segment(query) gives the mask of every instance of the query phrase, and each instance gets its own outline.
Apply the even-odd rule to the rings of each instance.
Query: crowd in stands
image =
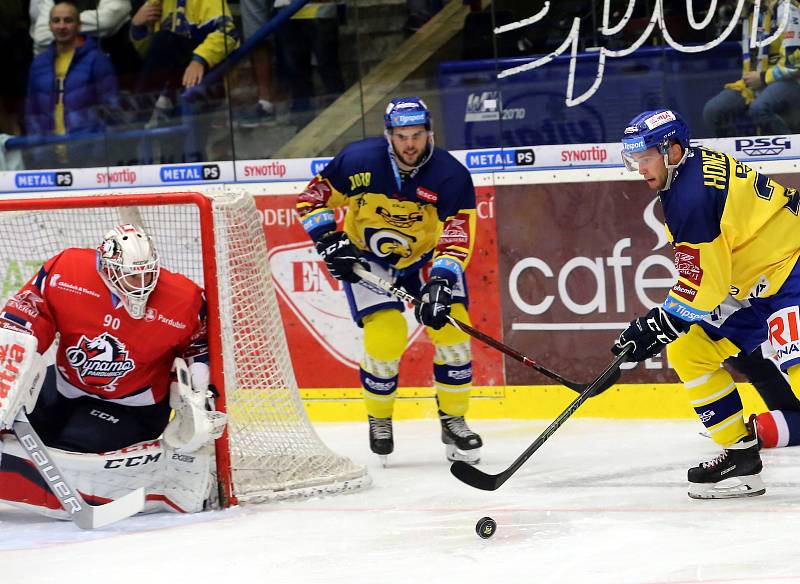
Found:
[[[152,161],[152,153],[142,151],[134,130],[145,131],[184,124],[202,106],[222,108],[228,94],[221,81],[205,86],[191,107],[181,101],[185,91],[202,83],[203,78],[289,5],[291,0],[1,0],[0,5],[0,144],[7,136],[50,137],[49,143],[34,144],[26,153],[26,167],[78,166],[138,162],[178,162],[190,157],[203,159],[201,129],[199,151],[190,153],[182,142],[169,154]],[[286,101],[290,123],[299,128],[346,90],[339,55],[353,48],[341,46],[339,28],[344,19],[347,0],[313,0],[250,52],[248,78],[236,81],[251,86],[255,99],[238,110],[236,122],[240,127],[258,127],[276,120],[278,97]],[[706,122],[718,136],[737,132],[735,118],[750,115],[756,121],[754,131],[787,131],[792,128],[778,124],[773,111],[800,96],[796,73],[800,54],[800,33],[789,32],[758,54],[746,54],[741,80],[728,86],[706,109]],[[490,33],[494,25],[530,16],[543,8],[544,0],[495,0],[490,9],[483,9],[477,0],[451,0],[474,6],[466,22],[462,58],[518,57],[551,52],[563,41],[575,16],[594,25],[583,27],[580,49],[597,45],[598,13],[579,0],[551,1],[547,26],[534,26],[497,39]],[[406,0],[408,17],[401,26],[407,36],[415,32],[449,0]],[[626,46],[649,18],[654,0],[638,1],[630,25],[616,38],[603,39],[601,44]],[[767,35],[776,22],[777,0],[762,0],[762,34]],[[128,130],[128,138],[109,147],[109,140],[117,139],[118,130]],[[752,2],[746,0],[744,31],[752,15]],[[719,11],[730,8],[737,0],[721,0]],[[668,12],[668,17],[685,23],[687,15]],[[798,0],[791,0],[793,19],[799,13]],[[177,131],[174,138],[179,142],[186,137]],[[684,26],[686,34],[701,34]]]
[[[35,137],[69,136],[70,140],[30,149],[27,167],[50,167],[57,165],[90,166],[108,161],[107,140],[101,139],[109,126],[145,127],[175,114],[178,93],[201,82],[206,72],[220,63],[238,46],[238,35],[227,0],[4,0],[0,9],[0,49],[7,59],[0,63],[3,84],[0,88],[0,132]]]

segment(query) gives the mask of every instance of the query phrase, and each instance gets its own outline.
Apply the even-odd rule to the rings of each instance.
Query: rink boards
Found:
[[[474,326],[565,377],[580,382],[590,382],[612,358],[608,348],[630,320],[662,302],[675,277],[671,249],[665,237],[657,197],[634,175],[616,167],[475,173],[478,220],[475,251],[467,272],[470,300],[469,312]],[[329,276],[293,211],[295,198],[307,181],[284,181],[182,186],[180,190],[242,189],[253,194],[262,216],[284,326],[295,373],[307,410],[313,420],[338,421],[365,419],[358,374],[362,335],[350,318],[346,298],[339,282]],[[559,413],[577,395],[478,341],[473,341],[474,383],[471,418],[549,418]],[[625,371],[620,385],[583,405],[577,416],[622,418],[685,418],[693,416],[676,376],[662,356]],[[408,310],[409,346],[401,362],[399,399],[395,410],[398,419],[435,416],[432,370],[433,346]],[[795,159],[748,163],[784,185],[800,188],[800,167]],[[744,386],[746,408],[763,407],[750,387]],[[166,192],[170,187],[134,188],[138,191]]]

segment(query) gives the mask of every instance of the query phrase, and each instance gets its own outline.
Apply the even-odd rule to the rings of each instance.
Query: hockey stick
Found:
[[[567,379],[519,352],[471,326],[448,315],[448,322],[465,333],[479,340],[525,365],[530,367],[549,378],[579,393],[583,392],[588,388],[589,384],[578,383]],[[390,294],[415,306],[419,305],[423,302],[402,288],[394,285],[375,274],[356,264],[354,268],[355,273],[365,281]],[[609,379],[608,385],[614,384],[615,379]],[[604,385],[601,389],[607,389]]]
[[[70,515],[71,520],[82,529],[100,528],[140,512],[144,507],[145,502],[144,489],[140,488],[120,498],[102,505],[92,506],[87,503],[76,489],[71,486],[64,475],[58,468],[46,447],[26,417],[21,411],[12,426],[13,432],[27,453],[36,469],[63,507]]]
[[[620,366],[625,359],[629,349],[625,348],[605,369],[538,437],[507,469],[497,474],[488,474],[462,461],[457,461],[452,464],[450,469],[452,474],[461,481],[475,488],[488,491],[493,491],[497,489],[509,479],[588,398],[600,387],[619,372]]]

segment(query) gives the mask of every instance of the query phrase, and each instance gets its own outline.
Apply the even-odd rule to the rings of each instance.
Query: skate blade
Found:
[[[450,462],[461,461],[474,466],[480,462],[480,448],[464,451],[458,449],[454,444],[446,444],[446,457]]]
[[[387,468],[388,466],[388,455],[378,455],[378,458],[383,468]]]
[[[751,475],[747,476],[733,477],[716,483],[690,483],[690,488],[688,494],[689,497],[695,499],[724,499],[750,497],[762,495],[766,492],[765,485],[758,475]]]

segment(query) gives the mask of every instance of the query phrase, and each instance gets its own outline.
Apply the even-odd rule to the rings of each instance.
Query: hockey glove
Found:
[[[651,309],[645,316],[636,318],[621,334],[611,350],[615,355],[619,355],[626,346],[632,347],[627,356],[627,360],[633,362],[641,362],[660,353],[666,345],[675,340],[688,329],[689,324],[667,314],[659,307]]]
[[[354,246],[345,233],[338,231],[331,231],[322,236],[314,243],[319,254],[325,262],[330,273],[336,279],[354,284],[362,279],[352,269],[357,263],[366,269],[370,269],[369,263],[359,250]]]
[[[417,320],[422,324],[436,330],[441,329],[447,322],[447,316],[449,316],[452,299],[452,291],[449,283],[444,278],[434,277],[429,280],[422,289],[421,299],[421,303],[415,307],[415,315]]]

